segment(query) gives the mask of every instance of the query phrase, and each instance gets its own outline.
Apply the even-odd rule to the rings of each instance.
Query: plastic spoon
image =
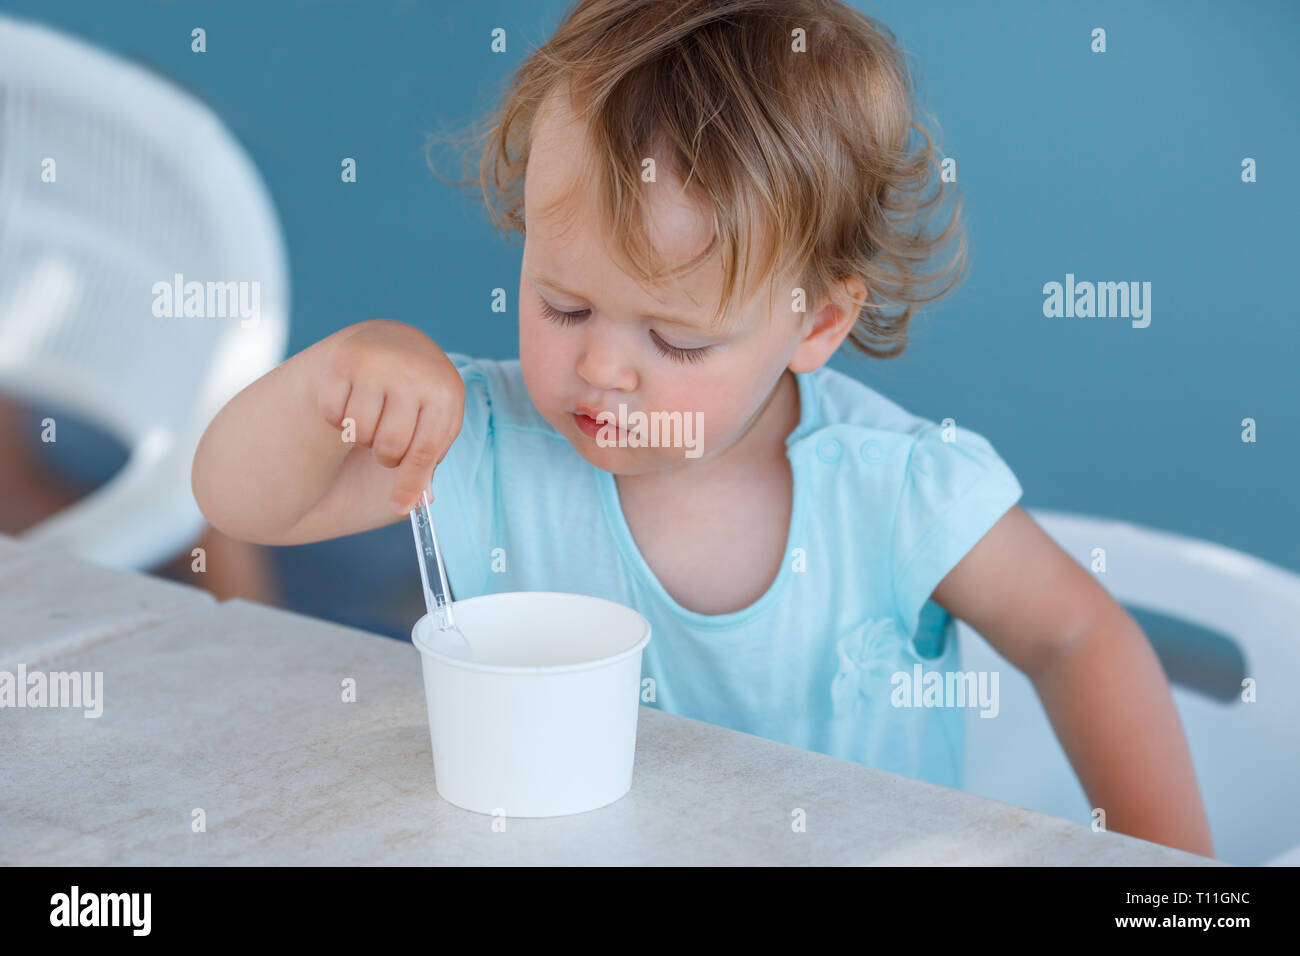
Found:
[[[448,656],[471,661],[475,659],[474,651],[468,640],[454,623],[447,579],[440,549],[438,545],[427,490],[421,493],[421,503],[410,512],[427,610],[431,618],[437,621],[439,630],[434,643],[435,649]],[[430,563],[436,574],[430,575]]]

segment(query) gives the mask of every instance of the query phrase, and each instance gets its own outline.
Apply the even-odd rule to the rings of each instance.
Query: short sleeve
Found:
[[[945,441],[940,425],[930,425],[916,435],[906,466],[893,529],[893,567],[896,610],[905,634],[913,634],[930,595],[944,577],[1021,497],[1022,489],[1014,474],[984,437],[967,429],[955,428],[952,441]]]
[[[482,574],[489,551],[494,500],[493,405],[489,381],[481,360],[459,353],[446,353],[466,384],[462,427],[433,474],[433,516],[453,595],[458,600],[482,593]]]

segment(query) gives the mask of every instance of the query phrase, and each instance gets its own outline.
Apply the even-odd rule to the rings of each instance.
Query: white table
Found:
[[[504,832],[493,831],[493,818],[456,808],[436,794],[418,652],[407,643],[245,601],[216,602],[204,591],[156,578],[92,565],[0,536],[0,670],[103,672],[103,715],[95,719],[71,708],[0,708],[0,865],[301,864],[881,864],[1218,865],[1216,861],[848,762],[641,707],[633,788],[623,800],[589,813],[549,819],[507,819]],[[344,703],[340,686],[355,678],[357,701]],[[792,830],[795,809],[806,813],[806,832]],[[204,813],[204,832],[192,830],[196,808]]]

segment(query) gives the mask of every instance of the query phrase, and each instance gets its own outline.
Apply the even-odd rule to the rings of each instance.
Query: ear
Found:
[[[867,291],[864,283],[856,277],[842,279],[833,293],[818,304],[817,310],[804,315],[801,332],[802,336],[788,366],[792,372],[807,372],[816,370],[825,364],[851,331],[866,300]]]

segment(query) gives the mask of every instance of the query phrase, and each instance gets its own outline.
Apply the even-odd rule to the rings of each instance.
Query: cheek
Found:
[[[703,412],[705,421],[715,436],[729,435],[745,425],[765,396],[761,387],[762,377],[748,362],[738,361],[695,385],[682,399],[683,404],[689,401],[692,407]]]
[[[565,336],[566,330],[545,316],[538,307],[531,304],[525,304],[520,311],[520,326],[519,331],[521,352],[526,349],[533,353],[550,358],[563,354],[568,347],[573,336]]]
[[[525,306],[520,309],[519,346],[521,371],[526,387],[539,406],[545,405],[553,388],[553,376],[546,373],[554,361],[549,352],[550,344],[544,329],[538,327],[546,319]]]
[[[718,433],[728,432],[739,424],[745,411],[741,408],[746,396],[736,391],[736,387],[744,385],[712,376],[703,378],[697,374],[676,385],[669,387],[662,393],[671,397],[665,407],[690,413],[700,412],[706,426]]]
[[[549,322],[537,309],[526,306],[521,308],[519,334],[521,364],[543,365],[553,359],[558,344],[553,329],[548,328]]]
[[[575,384],[573,370],[576,359],[571,352],[573,338],[564,334],[567,330],[559,327],[536,309],[521,306],[519,330],[520,369],[525,387],[538,411],[555,427],[560,430],[568,419],[564,410],[573,399]]]

